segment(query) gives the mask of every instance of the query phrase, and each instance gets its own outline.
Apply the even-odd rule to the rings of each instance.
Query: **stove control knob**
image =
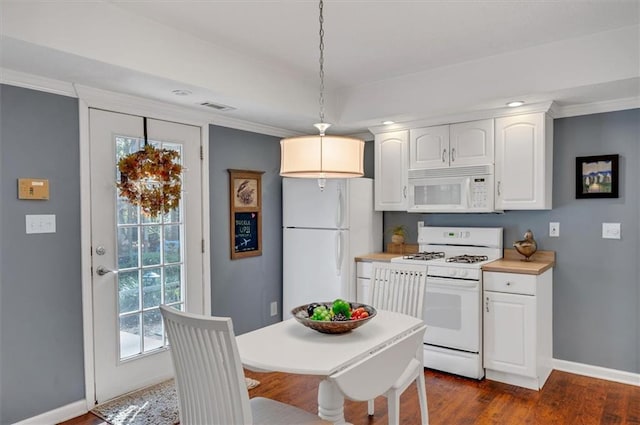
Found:
[[[466,270],[461,270],[460,272],[460,276],[462,277],[466,277],[468,273],[467,272]]]

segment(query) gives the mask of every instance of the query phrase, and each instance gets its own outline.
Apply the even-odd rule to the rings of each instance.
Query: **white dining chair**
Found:
[[[204,316],[182,312],[162,304],[160,308],[168,336],[174,368],[180,420],[180,425],[285,425],[311,425],[330,424],[315,415],[290,405],[266,398],[249,398],[235,337],[231,318]]]
[[[372,266],[369,303],[377,309],[387,310],[402,313],[423,319],[423,310],[426,287],[426,267],[421,265],[390,263],[380,263],[374,262]],[[421,412],[421,420],[423,425],[428,424],[428,407],[424,374],[423,347],[421,343],[417,349],[414,357],[400,377],[388,391],[384,394],[387,398],[388,404],[389,424],[397,424],[399,419],[399,397],[414,381],[417,387]],[[368,415],[374,415],[374,398],[368,400]]]
[[[415,359],[416,350],[422,346],[426,326],[422,325],[406,335],[375,352],[371,355],[340,371],[330,377],[346,398],[357,401],[367,401],[384,394],[388,394],[396,384],[399,376],[403,375]],[[399,402],[392,403],[390,398],[388,415],[390,424],[399,425]]]

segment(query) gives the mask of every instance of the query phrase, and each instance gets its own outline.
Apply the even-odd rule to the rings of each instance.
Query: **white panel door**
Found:
[[[284,178],[282,184],[283,196],[283,227],[324,228],[328,229],[345,228],[349,227],[346,197],[346,183],[344,179],[327,179],[324,190],[320,189],[316,179]]]
[[[348,231],[342,230],[295,229],[285,228],[283,232],[283,318],[291,317],[290,312],[294,307],[313,302],[320,302],[333,301],[336,297],[348,298],[350,293],[348,287],[350,280],[349,265],[353,258],[347,259],[349,235]]]
[[[449,125],[443,125],[439,126],[435,126],[410,130],[409,169],[423,169],[444,168],[449,166],[450,160],[449,143],[450,145],[450,132]]]
[[[536,313],[535,296],[504,293],[485,291],[484,332],[484,368],[531,377],[535,377],[536,342]]]
[[[200,313],[204,312],[203,285],[201,162],[200,158],[201,128],[157,120],[148,119],[148,143],[180,152],[180,160],[186,170],[182,175],[183,191],[179,207],[166,215],[153,218],[147,216],[125,198],[119,196],[115,184],[118,178],[117,161],[123,156],[138,150],[143,146],[143,117],[91,109],[90,115],[92,258],[93,284],[92,288],[95,367],[96,402],[100,403],[127,392],[167,379],[173,375],[170,356],[158,304],[169,304],[186,311]],[[98,273],[100,266],[108,272]]]

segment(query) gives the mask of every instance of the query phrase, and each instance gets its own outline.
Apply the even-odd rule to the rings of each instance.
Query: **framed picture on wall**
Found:
[[[230,211],[230,248],[232,260],[242,258],[262,255],[261,232],[262,211],[261,206],[261,177],[264,172],[260,171],[229,169]]]
[[[581,157],[576,157],[576,198],[619,198],[619,154],[608,155]]]

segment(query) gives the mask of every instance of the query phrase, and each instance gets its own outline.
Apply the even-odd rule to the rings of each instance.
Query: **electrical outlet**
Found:
[[[275,302],[271,302],[270,307],[270,315],[272,316],[276,316],[278,313],[277,301],[273,301]]]
[[[602,223],[602,238],[609,239],[621,239],[621,232],[620,223]]]
[[[550,222],[549,225],[549,236],[552,237],[559,237],[559,222]]]

